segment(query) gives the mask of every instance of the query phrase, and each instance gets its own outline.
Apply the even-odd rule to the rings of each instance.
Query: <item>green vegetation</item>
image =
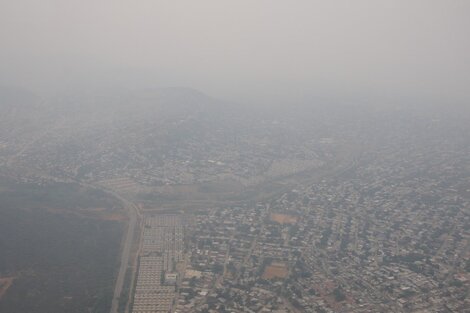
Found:
[[[15,280],[0,302],[0,312],[19,313],[26,312],[45,313],[106,312],[109,308],[112,296],[123,225],[119,222],[103,220],[68,213],[79,207],[103,207],[113,203],[98,191],[86,189],[74,184],[56,184],[42,187],[33,185],[10,184],[6,187],[3,181],[0,193],[0,276],[16,276]]]
[[[333,294],[336,301],[339,302],[346,300],[346,296],[342,288],[340,287],[338,287],[333,290]]]

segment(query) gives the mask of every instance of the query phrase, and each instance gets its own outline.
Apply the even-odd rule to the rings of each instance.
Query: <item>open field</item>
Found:
[[[111,221],[115,221],[122,222],[126,220],[127,218],[122,210],[113,209],[105,208],[81,208],[73,210],[65,209],[50,208],[46,208],[46,211],[50,213],[61,214],[65,214],[74,215],[81,218],[91,218],[100,220]]]
[[[1,300],[3,296],[12,284],[15,278],[16,277],[0,277],[0,298]]]
[[[272,213],[270,216],[271,220],[276,222],[280,224],[296,224],[297,222],[297,217],[295,216],[284,214],[276,213]]]
[[[0,238],[10,238],[10,240],[0,240],[0,273],[4,273],[0,279],[0,312],[16,313],[31,312],[40,313],[85,312],[102,312],[107,311],[111,302],[121,239],[125,222],[114,220],[119,210],[98,209],[97,208],[115,207],[108,198],[98,192],[81,187],[75,184],[32,186],[28,184],[8,184],[3,180],[0,184],[4,187],[0,195],[2,199],[0,206]],[[79,206],[80,202],[86,205]]]
[[[282,278],[280,279],[286,278],[288,274],[288,270],[287,266],[283,263],[273,262],[271,265],[267,266],[262,276],[263,279],[267,279]]]

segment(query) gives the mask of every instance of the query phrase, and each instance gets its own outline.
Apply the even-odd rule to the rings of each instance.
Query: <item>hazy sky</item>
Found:
[[[470,101],[470,0],[344,0],[303,0],[277,1],[235,0],[231,1],[215,0],[162,1],[154,0],[0,0],[0,83],[42,86],[60,84],[74,77],[90,77],[95,80],[127,74],[131,77],[143,76],[154,79],[156,85],[176,85],[193,87],[214,95],[234,99],[286,99],[308,95],[360,95],[432,97],[454,101]]]

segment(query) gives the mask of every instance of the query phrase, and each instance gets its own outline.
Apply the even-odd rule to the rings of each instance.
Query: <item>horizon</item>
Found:
[[[0,39],[4,47],[0,53],[0,84],[14,85],[44,93],[103,84],[122,86],[186,86],[229,101],[280,105],[307,97],[345,98],[349,97],[383,99],[418,99],[467,106],[470,98],[467,87],[470,83],[470,40],[468,36],[470,5],[467,1],[453,1],[450,5],[434,0],[380,2],[365,0],[350,3],[346,1],[300,1],[293,4],[282,1],[239,1],[235,4],[206,0],[190,3],[145,0],[138,3],[99,1],[69,1],[65,6],[59,0],[35,1],[7,1],[0,3]]]

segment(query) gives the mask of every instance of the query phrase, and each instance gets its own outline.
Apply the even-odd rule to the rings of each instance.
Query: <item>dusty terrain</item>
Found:
[[[288,274],[288,270],[287,266],[283,263],[279,263],[275,262],[268,266],[267,266],[262,276],[264,280],[265,279],[267,279],[282,278],[280,279],[286,278]]]
[[[8,289],[12,284],[15,278],[16,277],[0,277],[0,299],[1,299]]]
[[[297,217],[295,216],[284,214],[276,213],[272,213],[270,217],[272,221],[274,221],[280,224],[296,224],[297,222]]]

